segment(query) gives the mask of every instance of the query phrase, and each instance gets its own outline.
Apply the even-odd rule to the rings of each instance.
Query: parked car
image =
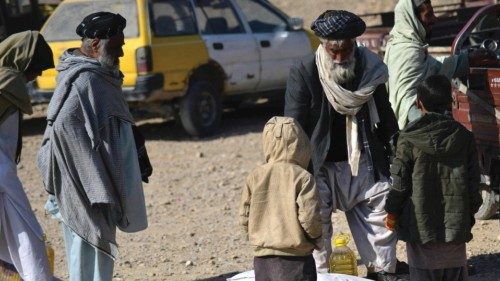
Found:
[[[112,11],[126,17],[124,56],[120,59],[121,69],[124,74],[124,93],[132,108],[144,108],[161,113],[168,117],[177,116],[188,133],[192,135],[209,135],[218,128],[224,102],[233,102],[248,96],[272,93],[283,96],[289,69],[294,60],[314,52],[319,42],[311,32],[302,29],[303,21],[298,18],[290,18],[267,0],[112,0],[95,1],[87,0],[65,0],[57,8],[44,25],[41,31],[51,47],[57,59],[65,49],[79,46],[81,42],[75,32],[76,27],[85,15],[98,11]],[[48,70],[33,85],[31,92],[34,102],[48,102],[55,87],[56,70]]]
[[[500,188],[500,4],[485,6],[477,11],[458,34],[453,43],[451,50],[455,54],[466,51],[468,52],[482,48],[496,52],[496,59],[484,60],[475,65],[471,65],[468,75],[454,81],[454,96],[453,117],[474,133],[479,155],[479,161],[482,172],[482,182],[481,191],[484,202],[475,216],[478,219],[488,219],[498,213],[500,204],[499,200]]]

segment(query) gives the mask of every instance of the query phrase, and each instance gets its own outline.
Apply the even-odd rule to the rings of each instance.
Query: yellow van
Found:
[[[283,95],[289,68],[294,60],[314,52],[319,43],[311,33],[302,29],[302,19],[290,18],[267,0],[64,0],[46,22],[41,31],[57,58],[68,48],[80,46],[81,41],[75,31],[76,27],[86,15],[99,11],[109,11],[120,14],[128,20],[124,32],[125,36],[124,55],[120,60],[120,68],[124,75],[123,92],[132,107],[146,108],[169,116],[179,116],[186,131],[192,135],[206,135],[214,132],[219,126],[223,103],[253,94],[274,92]],[[45,102],[49,100],[55,86],[56,70],[48,70],[33,84],[32,97],[34,102]]]

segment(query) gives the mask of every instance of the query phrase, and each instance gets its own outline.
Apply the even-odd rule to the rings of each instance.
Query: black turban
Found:
[[[350,12],[342,10],[328,10],[322,14],[311,24],[311,28],[315,33],[318,37],[336,40],[341,40],[354,38],[360,36],[364,32],[366,28],[366,24],[361,18],[354,14]]]
[[[108,12],[98,12],[86,16],[76,29],[76,33],[83,38],[92,38],[107,39],[123,31],[126,25],[126,19],[121,16],[120,14],[116,14]]]

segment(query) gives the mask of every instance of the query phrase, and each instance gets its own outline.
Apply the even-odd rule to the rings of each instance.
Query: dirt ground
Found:
[[[263,162],[260,133],[266,121],[272,116],[282,114],[282,105],[259,105],[224,113],[221,132],[208,139],[195,139],[187,136],[175,122],[164,122],[160,119],[150,119],[139,121],[140,129],[147,139],[147,147],[155,170],[150,182],[144,186],[149,222],[148,230],[133,234],[119,233],[117,239],[120,246],[120,255],[115,264],[114,280],[222,280],[235,274],[252,268],[252,253],[239,228],[237,212],[243,183],[248,173],[258,164]],[[36,155],[45,125],[43,116],[25,119],[24,132],[24,147],[19,173],[33,208],[55,251],[55,275],[64,280],[68,278],[61,227],[45,213],[44,206],[46,195],[35,165]],[[474,238],[468,246],[469,262],[476,265],[477,273],[470,278],[475,281],[500,280],[500,242],[497,237],[500,232],[499,219],[478,222],[473,230]],[[348,232],[344,214],[338,213],[334,217],[336,231]],[[398,244],[398,258],[406,260],[403,244]],[[365,269],[360,265],[360,275],[364,277]],[[350,246],[355,248],[351,241]]]
[[[194,139],[185,134],[179,125],[159,119],[140,120],[140,129],[146,137],[148,151],[155,170],[150,182],[144,186],[149,222],[148,230],[132,234],[119,233],[117,238],[121,253],[115,264],[114,281],[125,280],[205,280],[218,281],[252,268],[252,253],[238,226],[238,206],[244,179],[256,165],[263,162],[260,133],[266,121],[272,116],[282,114],[282,105],[261,105],[256,107],[248,107],[224,114],[220,133],[208,139]],[[35,116],[26,120],[24,127],[24,148],[19,174],[34,210],[55,251],[55,275],[63,280],[68,280],[61,227],[46,214],[43,207],[47,196],[35,165],[37,152],[45,126],[43,112],[39,111]],[[468,245],[469,263],[475,264],[477,273],[471,277],[471,281],[485,281],[500,280],[500,231],[499,218],[478,222],[473,230],[474,238]],[[358,1],[314,0],[314,6],[308,1],[275,0],[274,3],[290,15],[303,17],[306,27],[318,15],[326,9],[345,9],[362,13],[392,10],[396,0],[362,0]],[[349,232],[343,213],[334,214],[335,231]],[[406,260],[404,246],[401,242],[398,246],[398,259]],[[359,266],[360,277],[365,275],[364,266]],[[356,248],[351,241],[350,246]]]

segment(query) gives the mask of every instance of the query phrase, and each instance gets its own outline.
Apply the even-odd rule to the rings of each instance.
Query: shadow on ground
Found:
[[[474,269],[470,273],[470,281],[479,280],[486,280],[481,278],[486,274],[494,279],[489,280],[500,280],[500,253],[494,253],[492,254],[485,254],[481,255],[473,256],[468,259],[468,264],[473,266]]]
[[[229,278],[240,273],[241,272],[230,272],[232,273],[227,273],[223,274],[213,277],[211,277],[203,279],[196,279],[196,281],[225,281]]]
[[[264,125],[268,119],[274,116],[283,114],[283,103],[275,103],[253,104],[244,105],[236,109],[228,109],[224,111],[219,129],[214,135],[204,138],[204,140],[214,139],[262,131]],[[186,140],[195,141],[199,139],[191,136],[186,133],[179,121],[165,121],[161,118],[143,119],[137,118],[140,130],[147,140],[166,140],[181,141]],[[24,136],[43,135],[46,125],[46,119],[42,116],[38,116],[34,118],[26,118],[23,123],[22,131]]]
[[[248,105],[235,109],[225,110],[222,117],[220,129],[214,135],[202,138],[208,140],[240,135],[255,132],[261,132],[265,124],[271,117],[283,114],[283,104],[277,103],[265,103],[267,104]],[[146,140],[152,140],[195,141],[200,139],[189,135],[184,131],[179,121],[156,121],[159,119],[151,119],[151,121],[146,119],[139,122],[139,127]]]

